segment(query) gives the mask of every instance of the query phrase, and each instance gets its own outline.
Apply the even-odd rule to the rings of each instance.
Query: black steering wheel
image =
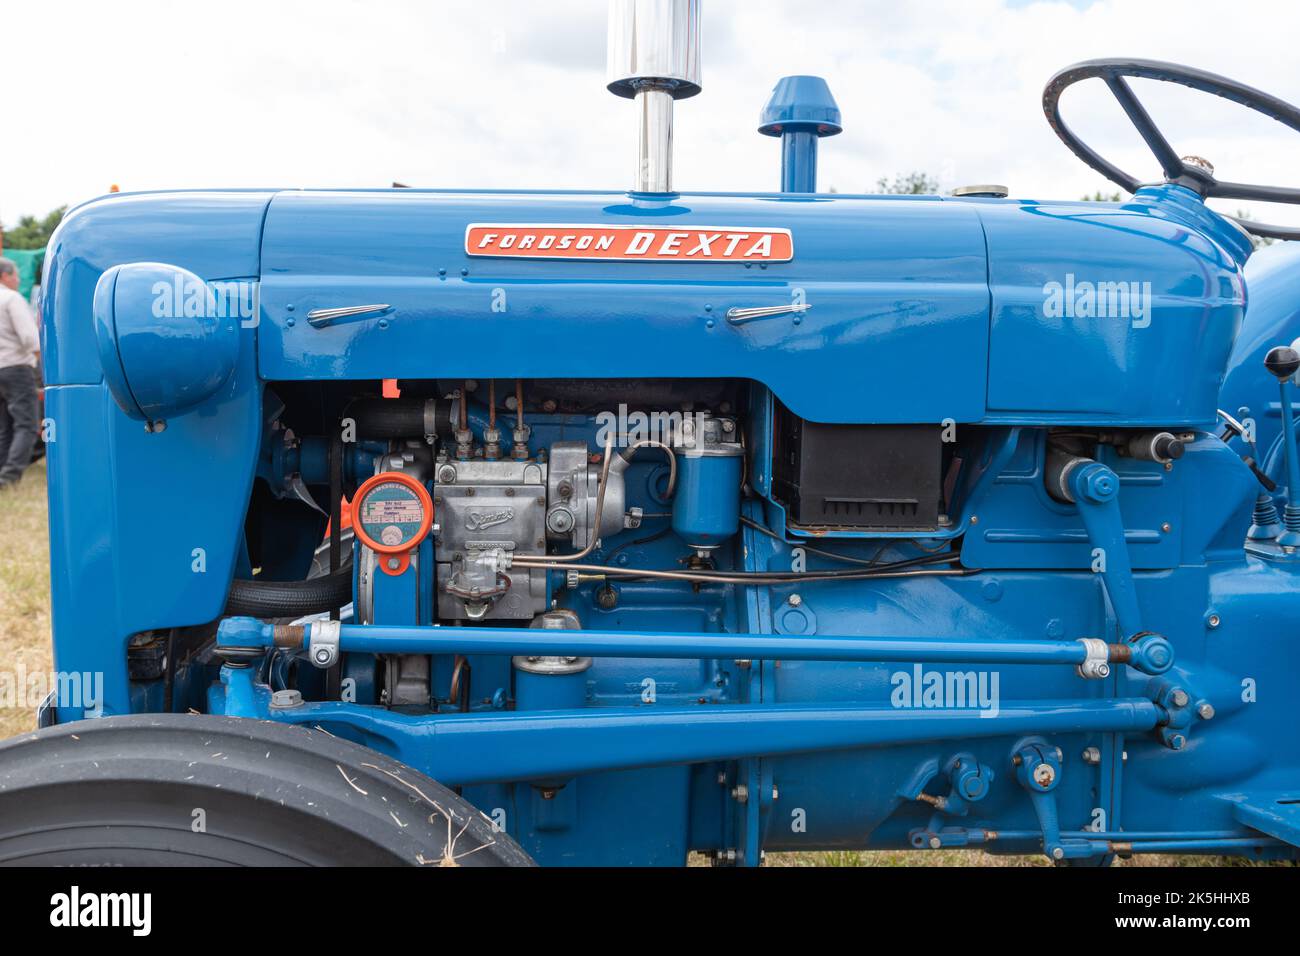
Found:
[[[1193,189],[1204,198],[1226,198],[1300,204],[1300,189],[1217,181],[1211,163],[1198,157],[1179,157],[1125,81],[1129,77],[1171,82],[1233,101],[1263,114],[1296,131],[1300,131],[1300,109],[1256,89],[1209,72],[1159,61],[1135,59],[1096,59],[1066,67],[1050,79],[1043,93],[1043,106],[1048,121],[1055,133],[1080,160],[1131,193],[1141,186],[1139,180],[1110,163],[1083,142],[1060,118],[1059,99],[1065,88],[1086,79],[1099,78],[1104,81],[1159,162],[1168,183],[1176,183]],[[1300,227],[1274,226],[1228,216],[1254,235],[1283,239],[1300,239]]]

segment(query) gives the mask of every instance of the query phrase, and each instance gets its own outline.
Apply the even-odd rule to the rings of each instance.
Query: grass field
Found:
[[[0,493],[0,629],[0,669],[10,674],[47,672],[52,668],[50,651],[49,564],[46,498],[46,465],[44,460],[31,467],[18,487]],[[785,853],[768,855],[767,865],[828,867],[972,865],[981,866],[1048,866],[1044,857],[1007,857],[969,851],[902,852],[862,852],[841,851],[822,853]],[[0,707],[0,739],[35,728],[35,710],[24,707]],[[1233,862],[1204,856],[1149,856],[1121,862],[1117,865],[1202,865]]]
[[[0,668],[12,674],[39,674],[51,671],[48,539],[46,497],[46,465],[43,459],[30,468],[17,487],[0,491],[0,602]],[[0,739],[35,727],[35,712],[23,706],[7,706],[11,701],[0,709]]]

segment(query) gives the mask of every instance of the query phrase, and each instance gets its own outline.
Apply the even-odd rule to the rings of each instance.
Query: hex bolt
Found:
[[[1189,698],[1186,692],[1181,689],[1175,689],[1171,695],[1171,700],[1174,706],[1181,708],[1187,706]]]
[[[1063,848],[1058,846],[1053,848],[1052,853],[1052,858],[1055,860],[1059,860],[1063,859],[1065,854]]]
[[[774,783],[772,790],[771,798],[775,803],[779,798],[779,791],[778,787]]]
[[[739,784],[731,790],[731,797],[737,802],[743,804],[747,803],[748,797],[748,787],[744,784]]]
[[[270,707],[275,710],[296,708],[303,705],[303,697],[300,691],[293,689],[273,691],[270,702]]]
[[[1099,764],[1101,759],[1101,752],[1099,748],[1094,746],[1086,747],[1082,754],[1082,759],[1086,764],[1095,765]]]
[[[323,647],[317,649],[314,653],[314,660],[319,664],[324,665],[329,663],[332,654],[328,648]]]
[[[798,594],[791,594],[788,599],[788,604],[793,607],[798,607],[802,605],[803,601],[802,597]]]
[[[736,667],[743,669],[748,669],[751,665],[751,661],[748,659],[738,659],[734,661]]]
[[[1169,739],[1170,747],[1175,750],[1181,750],[1185,746],[1186,738],[1180,734],[1175,734]]]
[[[941,839],[937,836],[931,836],[929,843],[930,848],[936,850],[941,848],[942,844]]]
[[[1198,705],[1197,712],[1199,717],[1204,720],[1211,720],[1215,715],[1215,708],[1208,702],[1202,702]]]

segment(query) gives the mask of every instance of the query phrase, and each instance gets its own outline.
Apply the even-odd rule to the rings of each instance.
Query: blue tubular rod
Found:
[[[1264,834],[1245,835],[1240,831],[1226,831],[1199,833],[1158,832],[1154,831],[1112,833],[1089,831],[1076,831],[1060,833],[1061,841],[1074,842],[1084,841],[1092,845],[1096,855],[1112,852],[1127,854],[1152,853],[1212,853],[1283,847],[1288,845],[1282,841]],[[970,841],[970,846],[991,847],[1000,844],[1041,843],[1044,835],[1039,831],[1000,831],[974,830],[972,834],[983,834],[983,838]]]
[[[1076,839],[1097,840],[1118,843],[1142,843],[1155,842],[1185,844],[1212,842],[1281,843],[1263,833],[1254,834],[1245,830],[1199,831],[1061,831],[1061,839]],[[996,830],[997,842],[1016,842],[1042,839],[1042,832],[1036,830],[1014,831]]]
[[[817,177],[818,137],[816,133],[810,130],[788,130],[782,134],[782,191],[790,193],[815,193]]]
[[[934,638],[889,638],[827,635],[799,636],[746,634],[544,630],[519,628],[344,625],[339,629],[340,649],[346,652],[389,654],[465,654],[689,659],[752,659],[986,664],[991,665],[1077,665],[1085,661],[1086,647],[1079,641],[954,640]],[[247,645],[251,634],[259,646],[272,646],[274,630],[270,624],[236,631],[223,622],[220,643],[227,646]]]
[[[1287,504],[1300,505],[1300,462],[1297,455],[1295,419],[1285,411],[1294,407],[1291,398],[1291,378],[1281,379],[1280,386],[1281,403],[1280,407],[1283,438],[1284,463],[1287,480]]]
[[[1188,840],[1155,840],[1127,843],[1121,840],[1111,841],[1126,853],[1212,852],[1287,846],[1283,842],[1266,836],[1255,838]]]
[[[1129,698],[1111,700],[1010,702],[989,710],[928,710],[882,707],[836,707],[800,705],[597,708],[561,711],[473,713],[418,716],[334,702],[306,704],[296,708],[244,715],[315,726],[350,727],[388,742],[397,758],[449,785],[537,779],[643,767],[980,737],[1085,732],[1135,733],[1154,729],[1164,712],[1150,700]]]

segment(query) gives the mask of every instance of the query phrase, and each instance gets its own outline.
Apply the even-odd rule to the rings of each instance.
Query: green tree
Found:
[[[876,182],[876,193],[919,195],[930,195],[937,194],[939,189],[939,181],[923,171],[914,171],[910,173],[895,175],[892,182],[886,177],[882,177]]]
[[[1082,197],[1082,201],[1103,202],[1117,203],[1122,201],[1122,194],[1118,191],[1108,194],[1104,194],[1099,190],[1090,195],[1086,195]]]
[[[18,250],[44,248],[66,212],[68,206],[61,206],[39,219],[34,216],[24,216],[19,219],[17,226],[3,229],[4,247]]]

